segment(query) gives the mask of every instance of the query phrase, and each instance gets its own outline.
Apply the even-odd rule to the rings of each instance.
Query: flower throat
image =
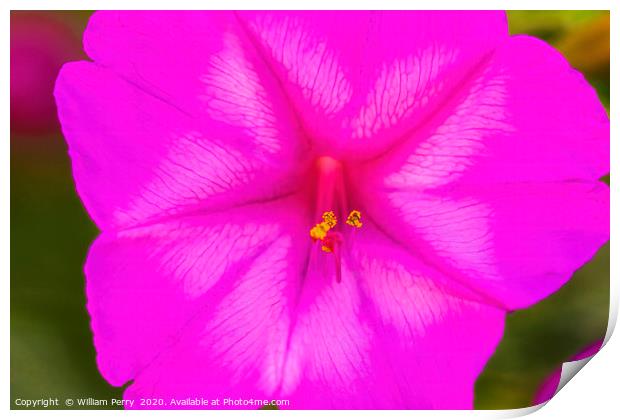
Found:
[[[318,176],[315,218],[317,222],[309,231],[311,239],[320,246],[322,251],[333,254],[336,266],[336,281],[341,282],[341,249],[345,238],[341,229],[342,224],[338,226],[338,220],[345,219],[345,225],[353,229],[362,228],[361,212],[355,209],[347,210],[348,206],[342,164],[332,157],[324,156],[317,159]]]

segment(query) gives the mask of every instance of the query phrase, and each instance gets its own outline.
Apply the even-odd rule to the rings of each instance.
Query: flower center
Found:
[[[341,248],[345,236],[342,228],[342,224],[338,224],[338,220],[345,219],[345,224],[349,228],[354,230],[362,227],[361,212],[354,209],[349,211],[348,207],[342,163],[331,157],[324,156],[317,159],[317,174],[316,218],[317,222],[309,231],[310,237],[315,243],[320,244],[320,249],[324,252],[332,254],[336,265],[336,278],[339,283],[341,279]]]

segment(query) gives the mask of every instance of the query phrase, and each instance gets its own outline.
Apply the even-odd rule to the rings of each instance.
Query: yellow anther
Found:
[[[352,210],[354,211],[351,211],[346,221],[347,224],[351,226],[356,228],[360,228],[362,225],[361,219],[361,215],[360,211],[356,210]]]
[[[323,213],[322,218],[324,222],[328,224],[330,228],[333,228],[336,224],[337,221],[335,215],[333,211],[328,211]]]
[[[330,226],[327,222],[321,222],[314,226],[310,231],[310,235],[313,240],[323,240],[326,236],[331,227]]]
[[[325,245],[322,245],[321,249],[323,250],[321,251],[327,252],[329,253],[333,251],[331,248]]]
[[[322,217],[323,221],[315,225],[310,231],[310,235],[313,240],[321,240],[325,239],[328,231],[336,225],[337,221],[335,215],[333,211],[328,211],[323,213]]]

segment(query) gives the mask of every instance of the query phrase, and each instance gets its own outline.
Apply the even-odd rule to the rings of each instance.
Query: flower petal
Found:
[[[457,297],[450,289],[450,282],[384,237],[369,223],[356,239],[352,250],[346,253],[342,282],[336,284],[334,276],[323,276],[315,272],[305,278],[302,293],[294,299],[289,284],[296,274],[282,258],[288,247],[278,240],[262,254],[225,296],[204,309],[185,326],[177,341],[157,356],[149,366],[141,371],[124,396],[136,400],[143,398],[162,399],[166,402],[191,398],[207,399],[209,403],[200,404],[202,408],[257,408],[261,405],[210,405],[212,399],[288,399],[290,404],[281,408],[301,409],[354,408],[472,408],[474,382],[501,338],[505,312],[487,304]],[[293,312],[282,307],[296,302]]]
[[[289,347],[281,396],[290,399],[290,408],[341,409],[472,409],[474,382],[502,336],[505,311],[489,305],[455,296],[448,278],[430,268],[384,236],[368,222],[355,238],[351,251],[345,254],[342,282],[338,283],[332,278],[317,275],[306,279]]]
[[[103,12],[94,14],[85,35],[85,46],[95,63],[70,63],[64,67],[57,81],[55,93],[64,134],[69,145],[78,190],[90,214],[101,228],[118,228],[211,207],[226,207],[255,200],[267,199],[289,191],[306,146],[291,111],[275,80],[240,31],[233,15],[221,13],[200,14],[182,13]]]
[[[297,196],[265,204],[244,206],[231,211],[187,217],[113,233],[103,233],[91,247],[86,266],[88,309],[91,316],[100,371],[111,384],[119,386],[138,375],[161,354],[167,352],[192,329],[201,328],[202,333],[192,344],[198,349],[208,348],[221,354],[209,365],[213,372],[218,369],[229,372],[213,383],[222,385],[234,374],[244,375],[251,371],[263,377],[262,384],[265,390],[279,381],[277,368],[288,331],[291,300],[300,286],[300,277],[307,245],[307,231],[299,222],[307,216]],[[206,381],[196,370],[183,380]],[[209,321],[196,326],[191,321],[196,318]],[[261,328],[272,329],[273,333],[262,333]],[[229,345],[234,353],[223,354]]]
[[[512,309],[525,307],[545,297],[563,285],[577,268],[584,264],[609,237],[609,188],[596,180],[609,171],[609,121],[594,91],[577,72],[571,69],[561,55],[545,44],[530,37],[515,37],[500,48],[461,94],[436,115],[417,133],[381,159],[369,163],[358,179],[369,206],[368,211],[395,238],[406,243],[443,271],[500,305]]]
[[[352,154],[361,158],[383,150],[400,136],[425,120],[484,59],[508,35],[505,12],[393,11],[330,11],[310,12],[306,11],[264,12],[240,12],[241,18],[257,45],[283,84],[301,116],[305,127],[323,154]]]

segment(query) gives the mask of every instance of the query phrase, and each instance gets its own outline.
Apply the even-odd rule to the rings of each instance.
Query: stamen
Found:
[[[314,226],[310,231],[310,235],[313,240],[324,240],[327,234],[331,227],[327,222],[321,222]]]
[[[345,223],[353,227],[358,228],[362,227],[361,216],[361,212],[357,210],[352,210],[354,211],[351,211]]]
[[[323,241],[326,237],[329,230],[335,226],[337,222],[335,215],[333,211],[328,211],[323,213],[322,217],[323,221],[315,225],[310,231],[310,235],[313,240],[319,240]]]
[[[323,213],[322,218],[324,222],[328,224],[330,228],[332,228],[336,225],[337,221],[335,215],[333,211],[328,211]]]
[[[310,229],[310,237],[315,241],[321,241],[321,250],[329,253],[333,252],[337,242],[342,242],[342,236],[340,233],[331,231],[337,224],[337,220],[333,211],[327,211],[322,214],[323,221],[318,223]],[[346,221],[347,224],[355,228],[359,228],[363,225],[361,221],[361,212],[357,210],[350,211],[350,213]]]

